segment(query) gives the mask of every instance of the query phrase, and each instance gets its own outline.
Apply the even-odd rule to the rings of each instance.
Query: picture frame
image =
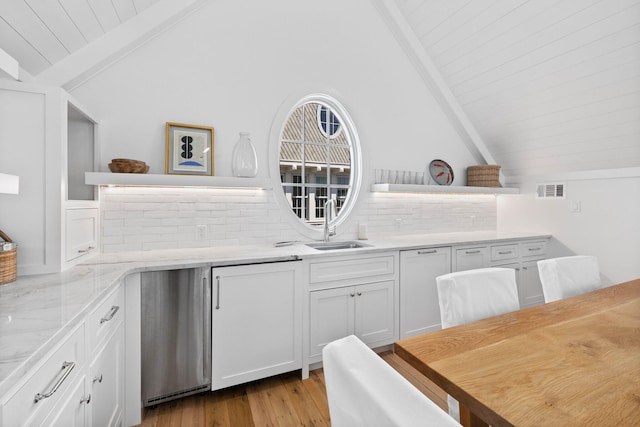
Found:
[[[165,174],[192,175],[203,175],[214,176],[214,171],[213,163],[214,157],[214,127],[209,127],[167,122],[166,125],[166,146],[165,169]]]

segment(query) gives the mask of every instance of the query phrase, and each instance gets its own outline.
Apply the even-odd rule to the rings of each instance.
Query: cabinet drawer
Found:
[[[64,339],[62,345],[51,354],[45,358],[45,362],[28,378],[26,382],[8,401],[4,406],[3,413],[2,425],[7,426],[38,425],[63,399],[69,386],[74,382],[74,378],[84,369],[85,356],[84,323],[70,335]]]
[[[119,285],[118,289],[105,298],[101,304],[90,314],[88,319],[89,343],[89,348],[92,354],[103,341],[114,331],[124,318],[124,305],[123,287]]]
[[[336,261],[316,262],[310,264],[310,283],[319,283],[366,277],[395,274],[395,258],[392,254],[387,256],[376,256],[361,258]]]
[[[98,235],[98,208],[84,208],[82,209],[66,209],[66,261],[71,261],[79,257],[95,251],[97,247]]]
[[[517,258],[518,256],[518,244],[509,245],[491,246],[491,261],[498,261]]]
[[[527,257],[545,255],[547,246],[547,241],[538,241],[534,242],[525,242],[520,245],[521,249],[521,253],[523,257]]]

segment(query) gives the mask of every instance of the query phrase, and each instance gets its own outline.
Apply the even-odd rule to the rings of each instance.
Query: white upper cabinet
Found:
[[[18,275],[50,273],[63,270],[97,251],[97,245],[88,245],[80,250],[91,248],[69,261],[67,255],[67,208],[99,208],[94,187],[83,184],[85,170],[93,171],[96,163],[97,143],[97,122],[68,94],[60,88],[0,80],[0,153],[0,171],[20,176],[19,195],[0,194],[0,223],[3,229],[18,245]],[[78,236],[76,231],[70,230],[74,241],[87,241],[97,234],[97,227],[86,236]]]

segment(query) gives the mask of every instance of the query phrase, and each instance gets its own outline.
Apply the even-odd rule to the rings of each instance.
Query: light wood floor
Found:
[[[300,380],[300,371],[281,375],[250,383],[222,390],[188,397],[159,405],[154,409],[146,409],[143,416],[142,427],[186,426],[231,426],[235,427],[252,426],[330,426],[329,414],[322,368],[311,372],[308,380]],[[446,410],[446,394],[422,375],[393,353],[385,352],[380,355],[392,366],[440,407]]]

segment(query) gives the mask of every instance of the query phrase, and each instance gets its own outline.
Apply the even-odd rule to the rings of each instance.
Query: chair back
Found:
[[[520,309],[517,287],[515,276],[515,270],[508,268],[483,268],[446,274],[436,278],[441,317],[442,328],[447,328],[502,314]]]
[[[460,426],[455,421],[356,337],[352,335],[329,343],[323,349],[324,374],[332,427],[404,426],[411,427],[418,425],[431,426]]]
[[[546,303],[585,293],[602,288],[597,257],[591,256],[579,255],[542,260],[537,262],[539,274],[542,286],[544,297]]]
[[[451,273],[436,277],[441,318],[442,328],[447,328],[464,324],[513,311],[520,310],[515,274],[515,270],[508,268],[483,268]],[[448,413],[454,420],[460,420],[459,403],[452,397],[448,395]]]

